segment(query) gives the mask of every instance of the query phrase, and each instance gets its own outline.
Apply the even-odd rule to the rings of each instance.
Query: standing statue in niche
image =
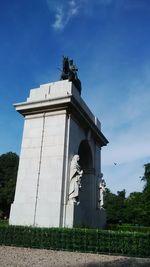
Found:
[[[78,162],[80,158],[79,155],[74,155],[71,162],[70,169],[70,178],[69,195],[69,200],[70,200],[75,203],[79,204],[80,203],[79,200],[79,191],[81,188],[81,178],[83,174],[83,169],[82,171]]]
[[[99,192],[98,197],[98,208],[103,209],[104,201],[104,195],[106,184],[105,180],[101,177],[103,177],[103,174],[101,174],[101,176],[99,180],[98,187]]]
[[[73,64],[73,60],[69,60],[69,58],[64,56],[63,57],[62,69],[61,76],[61,80],[64,80],[69,79],[67,80],[72,81],[75,86],[81,95],[81,83],[79,79],[78,78],[77,73],[78,69],[74,63]]]

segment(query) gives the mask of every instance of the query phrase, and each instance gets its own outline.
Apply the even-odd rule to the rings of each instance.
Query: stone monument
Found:
[[[38,88],[30,90],[30,94],[26,102],[18,103],[14,105],[17,111],[24,116],[24,126],[18,173],[14,202],[12,202],[9,223],[12,225],[22,225],[38,227],[78,227],[82,226],[103,228],[105,224],[105,211],[102,207],[103,205],[101,197],[102,185],[100,185],[101,169],[101,148],[109,143],[101,131],[101,125],[98,119],[92,113],[81,97],[81,83],[77,76],[77,69],[73,63],[67,58],[63,58],[63,68],[60,81],[50,83],[42,85]]]

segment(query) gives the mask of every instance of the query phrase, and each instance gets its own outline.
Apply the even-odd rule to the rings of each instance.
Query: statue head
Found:
[[[73,160],[77,162],[78,162],[80,158],[79,155],[78,156],[77,154],[73,156]]]

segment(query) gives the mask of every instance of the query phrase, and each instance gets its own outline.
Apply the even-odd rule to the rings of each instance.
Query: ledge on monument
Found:
[[[35,88],[30,90],[30,94],[26,102],[14,104],[16,110],[22,114],[22,110],[32,109],[32,107],[38,106],[40,102],[40,106],[43,102],[43,106],[50,105],[54,102],[53,101],[57,100],[57,104],[60,100],[62,104],[63,100],[65,103],[67,100],[67,98],[73,97],[78,105],[81,107],[90,118],[100,131],[101,131],[101,124],[97,117],[95,117],[86,104],[80,95],[79,92],[71,81],[67,80],[60,80],[62,81],[58,81],[41,85],[40,86],[39,88]]]
[[[40,85],[40,87],[39,88],[35,88],[30,90],[30,95],[27,99],[27,102],[39,101],[49,99],[61,98],[69,95],[73,95],[77,98],[80,98],[79,92],[78,91],[74,85],[73,83],[68,80],[60,80],[62,81],[58,81],[46,84]]]

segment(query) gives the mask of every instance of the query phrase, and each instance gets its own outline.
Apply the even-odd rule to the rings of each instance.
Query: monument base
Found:
[[[66,206],[66,219],[64,225],[64,227],[71,228],[75,227],[78,228],[82,227],[89,228],[97,228],[104,229],[106,225],[106,213],[105,209],[82,209],[80,206],[80,204],[77,205],[76,203],[68,203]]]

